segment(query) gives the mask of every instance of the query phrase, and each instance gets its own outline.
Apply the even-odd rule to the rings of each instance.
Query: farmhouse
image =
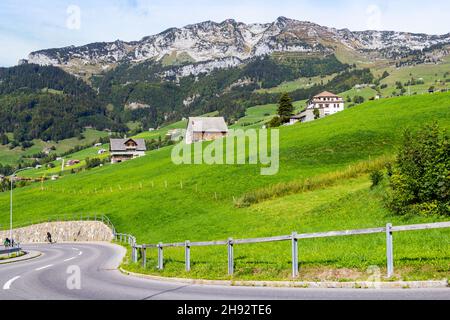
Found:
[[[112,164],[119,163],[141,157],[146,155],[146,149],[147,151],[146,145],[144,139],[111,139],[110,144],[111,162]]]
[[[68,167],[73,166],[77,164],[80,164],[80,160],[70,160],[68,161],[66,166]]]
[[[344,99],[330,92],[325,91],[320,94],[315,96],[308,101],[306,110],[299,114],[291,118],[290,124],[294,124],[298,122],[308,122],[316,120],[315,110],[318,110],[319,119],[339,112],[344,111],[345,106]]]
[[[191,144],[196,142],[205,141],[210,141],[225,137],[229,133],[228,127],[223,117],[205,117],[203,118],[189,118],[185,141],[186,141],[186,144]]]

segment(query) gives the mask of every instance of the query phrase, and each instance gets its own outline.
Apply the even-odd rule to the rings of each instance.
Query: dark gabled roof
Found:
[[[130,141],[134,141],[137,145],[136,151],[145,151],[147,150],[146,146],[145,141],[144,139],[111,139],[110,142],[110,151],[114,152],[118,152],[127,151],[127,148],[126,143]]]

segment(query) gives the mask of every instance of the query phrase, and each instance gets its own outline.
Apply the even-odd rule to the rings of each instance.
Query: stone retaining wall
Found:
[[[42,243],[46,242],[47,231],[51,233],[53,241],[58,243],[65,242],[82,242],[105,241],[109,242],[113,240],[114,236],[112,231],[108,226],[101,222],[97,221],[82,221],[78,222],[53,222],[40,224],[14,230],[13,236],[16,243],[26,244],[37,243]],[[0,238],[3,244],[4,239],[10,236],[9,231],[0,231]]]

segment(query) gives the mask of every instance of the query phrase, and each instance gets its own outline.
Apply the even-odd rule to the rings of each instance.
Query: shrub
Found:
[[[315,120],[320,119],[320,110],[316,108],[315,108],[313,112],[314,116],[314,118]]]
[[[377,170],[377,171],[372,172],[370,176],[372,183],[372,188],[373,188],[379,185],[382,181],[384,177],[383,173],[381,171]]]
[[[417,214],[433,214],[437,213],[441,214],[450,215],[449,207],[450,201],[450,140],[446,132],[436,124],[426,126],[418,132],[414,134],[409,131],[404,132],[404,140],[390,178],[391,191],[387,201],[388,207],[396,213],[403,215],[410,213]]]
[[[267,125],[269,128],[273,128],[280,127],[282,123],[280,117],[274,117],[270,122],[269,121]]]
[[[365,102],[365,98],[361,96],[356,96],[353,98],[353,102],[356,104],[361,104]]]

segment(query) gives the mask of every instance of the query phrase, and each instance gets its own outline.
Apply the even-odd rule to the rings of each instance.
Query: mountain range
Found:
[[[148,61],[159,62],[166,66],[172,66],[171,70],[166,70],[161,76],[176,76],[180,77],[210,72],[215,69],[224,69],[238,66],[253,58],[267,55],[277,52],[297,52],[312,55],[326,55],[335,53],[340,49],[362,56],[369,56],[373,59],[382,59],[397,60],[406,58],[411,55],[423,55],[434,50],[441,50],[450,43],[450,33],[445,35],[433,35],[388,31],[361,31],[354,32],[347,29],[337,29],[321,26],[317,24],[280,17],[272,23],[256,24],[246,24],[230,19],[219,23],[208,21],[179,28],[172,28],[156,35],[146,37],[139,41],[127,42],[122,41],[95,43],[78,47],[72,46],[63,48],[43,50],[31,53],[28,58],[29,63],[61,67],[76,75],[99,74],[123,63],[137,64]]]

